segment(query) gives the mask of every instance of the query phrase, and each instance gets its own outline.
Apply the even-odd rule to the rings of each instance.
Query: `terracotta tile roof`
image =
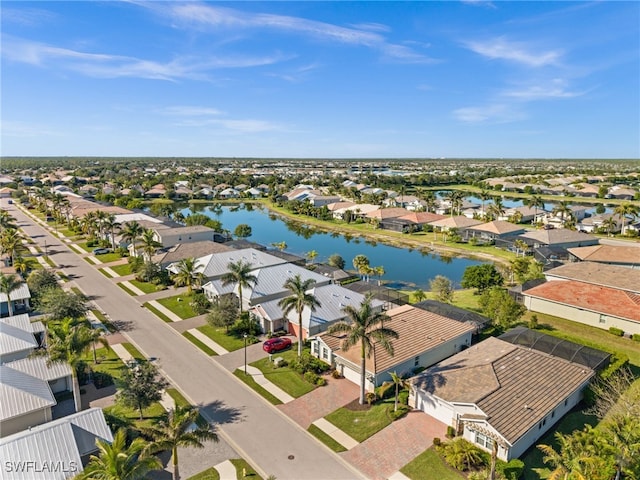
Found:
[[[617,246],[602,244],[604,245],[598,245],[583,247],[568,248],[568,251],[580,260],[607,263],[607,262],[625,264],[640,264],[640,246]]]
[[[483,222],[479,220],[472,219],[465,216],[456,216],[452,217],[449,217],[429,223],[434,226],[444,228],[466,228],[482,224]]]
[[[387,208],[379,209],[368,213],[365,215],[369,218],[377,218],[383,220],[383,219],[394,218],[400,217],[408,214],[410,212],[404,208],[397,208]]]
[[[520,232],[524,231],[524,227],[505,221],[495,220],[497,221],[493,221],[470,227],[469,230],[487,232],[500,235],[502,234]]]
[[[571,280],[624,290],[636,293],[640,293],[640,270],[632,269],[622,266],[603,264],[595,262],[574,262],[549,270],[544,274],[548,277],[554,277]]]
[[[570,280],[568,281],[550,281],[523,292],[523,295],[561,303],[583,309],[640,322],[640,312],[637,302],[640,295],[616,289]]]
[[[557,357],[506,342],[492,337],[439,363],[412,379],[412,384],[417,388],[452,403],[475,403],[486,415],[487,420],[511,445],[551,412],[553,408],[573,393],[594,375],[593,370]]]
[[[407,220],[418,224],[422,224],[444,219],[446,218],[446,216],[433,213],[429,212],[413,212],[398,218],[403,220]]]
[[[391,371],[397,365],[440,345],[444,342],[449,341],[467,333],[475,331],[475,326],[469,323],[464,323],[424,310],[407,305],[386,311],[391,320],[384,322],[384,326],[395,330],[399,336],[398,340],[393,340],[394,353],[393,357],[381,348],[376,348],[376,358],[375,373]],[[342,338],[327,334],[322,334],[321,338],[334,352],[338,356],[343,358],[356,365],[360,365],[360,349],[354,346],[347,351],[341,349]],[[373,360],[368,360],[367,369],[372,371],[374,367]]]

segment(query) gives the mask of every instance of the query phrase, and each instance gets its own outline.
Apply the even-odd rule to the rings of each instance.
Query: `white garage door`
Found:
[[[452,425],[454,413],[448,405],[440,403],[437,399],[423,393],[419,393],[417,409],[418,408],[427,414],[448,425]]]

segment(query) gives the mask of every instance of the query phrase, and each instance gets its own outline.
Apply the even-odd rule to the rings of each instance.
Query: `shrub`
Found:
[[[319,377],[315,372],[311,371],[306,371],[303,376],[304,380],[311,384],[315,385],[319,378]]]
[[[610,327],[609,330],[610,333],[617,336],[621,336],[620,337],[624,335],[624,331],[623,330],[616,327]]]
[[[437,447],[441,445],[441,439],[438,437],[434,437],[433,440],[433,446]]]
[[[340,379],[343,378],[343,377],[337,369],[334,369],[332,373],[332,378],[336,379]]]
[[[373,404],[376,400],[377,397],[376,396],[375,392],[367,392],[365,396],[367,403],[369,406]]]
[[[120,257],[127,257],[129,254],[128,250],[124,247],[120,246],[118,246],[115,251]]]
[[[510,479],[517,479],[521,476],[525,466],[523,461],[517,458],[511,460],[507,463],[503,462],[498,462],[496,468],[497,472],[505,478]]]
[[[632,340],[636,342],[640,342],[640,334],[633,334],[632,336]]]
[[[398,396],[399,402],[400,404],[404,405],[408,405],[409,393],[409,391],[407,390],[404,390],[400,391]]]
[[[307,372],[313,372],[317,374],[320,374],[328,370],[330,366],[321,360],[313,356],[308,352],[303,352],[302,356],[296,359],[291,362],[291,366],[293,370],[302,375],[303,375]]]
[[[451,426],[447,426],[447,428],[446,437],[451,439],[452,438],[455,436],[455,429]]]
[[[98,245],[98,240],[94,238],[92,238],[87,241],[87,247],[94,247]]]
[[[410,410],[408,406],[404,405],[399,405],[397,410],[394,410],[391,406],[389,413],[389,415],[394,421],[405,416]]]
[[[201,293],[195,293],[192,298],[190,305],[194,311],[197,315],[201,315],[207,312],[211,305],[211,302],[207,298],[205,294],[200,292]]]
[[[316,386],[325,386],[326,384],[327,383],[325,378],[318,376],[318,377],[315,383]]]
[[[528,323],[528,328],[534,330],[538,327],[538,318],[536,314],[532,315]]]
[[[115,384],[113,378],[109,373],[99,371],[95,371],[93,374],[93,382],[96,388],[99,389]]]

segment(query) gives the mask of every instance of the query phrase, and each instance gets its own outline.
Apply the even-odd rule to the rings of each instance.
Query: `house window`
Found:
[[[542,422],[542,426],[545,426],[546,424],[546,418],[544,418]]]
[[[419,358],[421,357],[417,356],[416,356],[414,360],[414,367],[420,366],[419,365]]]
[[[565,408],[568,404],[568,399],[565,399],[564,404]]]
[[[312,344],[313,352],[317,357],[319,354],[319,344],[318,342],[314,342]]]
[[[555,416],[555,411],[556,410],[552,411],[551,417],[554,418]]]
[[[599,318],[599,323],[604,324],[606,323],[606,319],[604,315],[601,314]]]
[[[489,449],[492,448],[493,444],[493,440],[487,436],[476,431],[475,436],[475,443],[476,443],[484,447]]]
[[[324,348],[322,350],[322,358],[326,360],[328,359],[328,349]]]

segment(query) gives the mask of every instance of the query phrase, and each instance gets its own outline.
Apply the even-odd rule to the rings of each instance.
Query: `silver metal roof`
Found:
[[[5,364],[7,366],[13,369],[43,380],[50,381],[71,376],[72,372],[71,368],[67,363],[61,362],[53,362],[47,365],[48,358],[43,356],[41,357],[34,357],[21,359]]]
[[[9,367],[8,364],[0,365],[0,421],[2,421],[28,413],[56,405],[56,401],[54,397],[48,382]]]
[[[10,293],[10,297],[13,301],[17,300],[21,300],[30,298],[31,296],[29,289],[26,283],[22,283],[21,285]],[[0,295],[0,303],[7,302],[7,297],[6,293],[1,292]]]
[[[112,442],[113,437],[100,408],[91,408],[4,438],[0,440],[0,455],[4,467],[2,473],[2,478],[9,480],[62,480],[73,477],[82,471],[81,457],[96,451],[96,440],[100,439]],[[23,465],[22,471],[17,471],[19,462]]]
[[[0,356],[6,355],[23,351],[29,351],[39,347],[33,334],[34,327],[29,320],[28,314],[19,315],[0,319]],[[41,322],[35,322],[41,326]],[[35,329],[39,328],[36,324]]]

